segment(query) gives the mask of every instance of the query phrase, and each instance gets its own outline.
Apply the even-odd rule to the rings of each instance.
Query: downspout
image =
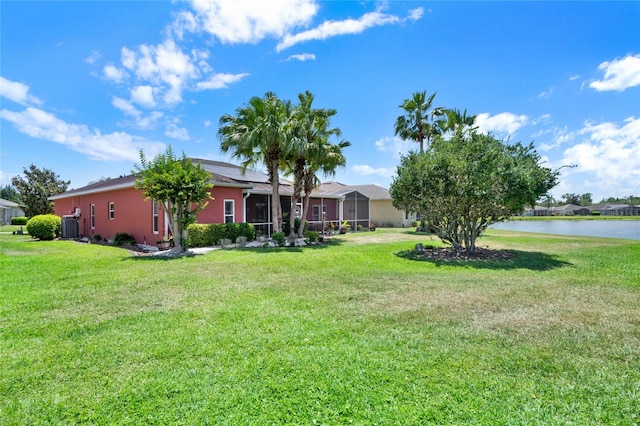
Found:
[[[251,194],[248,191],[247,193],[243,195],[242,203],[243,213],[243,223],[246,223],[247,221],[246,205],[246,201]]]

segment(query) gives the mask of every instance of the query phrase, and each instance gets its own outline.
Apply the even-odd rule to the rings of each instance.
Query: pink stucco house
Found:
[[[51,197],[55,204],[55,214],[67,219],[76,218],[79,236],[89,237],[97,235],[110,240],[118,231],[132,234],[138,243],[153,245],[164,236],[169,234],[168,224],[161,206],[151,200],[145,200],[141,191],[135,189],[135,176],[129,175],[93,184]],[[198,215],[198,223],[248,222],[253,224],[260,234],[270,235],[272,222],[270,217],[271,187],[266,174],[251,170],[242,171],[240,167],[229,163],[199,159],[193,159],[194,163],[200,163],[211,175],[213,186],[208,206]],[[363,195],[354,191],[318,191],[313,192],[308,212],[301,212],[301,205],[294,207],[294,214],[303,215],[313,227],[320,228],[322,221],[338,224],[345,220],[349,221],[354,230],[358,224],[369,227],[369,200]],[[292,182],[281,179],[280,193],[283,212],[287,215],[291,210]]]

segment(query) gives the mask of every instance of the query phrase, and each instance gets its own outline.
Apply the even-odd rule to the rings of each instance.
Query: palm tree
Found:
[[[290,101],[281,101],[274,92],[267,92],[262,99],[256,96],[251,98],[246,106],[236,109],[236,116],[225,114],[220,119],[220,127],[217,135],[221,140],[221,150],[226,153],[231,152],[233,157],[242,160],[241,166],[243,170],[258,164],[265,164],[272,188],[271,216],[273,224],[273,232],[282,232],[282,212],[279,193],[279,174],[280,162],[287,151],[290,140],[289,124],[291,119],[292,109]]]
[[[335,109],[318,109],[311,107],[315,96],[308,91],[298,94],[299,103],[294,109],[292,125],[294,135],[287,160],[284,165],[285,171],[294,177],[294,190],[291,202],[291,211],[293,212],[304,189],[304,178],[310,167],[310,162],[316,161],[315,157],[321,154],[322,149],[331,135],[340,136],[340,128],[329,128],[331,117],[338,113]],[[293,236],[295,232],[295,216],[290,214],[290,235]],[[306,216],[308,204],[303,209],[303,217]],[[299,232],[301,236],[304,227],[300,226]]]
[[[463,113],[458,109],[448,109],[444,111],[447,120],[442,120],[440,127],[445,131],[451,131],[454,135],[459,135],[463,137],[472,133],[479,128],[474,126],[477,115],[467,116],[467,112],[466,108]]]
[[[424,152],[424,141],[428,146],[434,135],[440,134],[440,130],[435,119],[444,115],[444,109],[440,107],[432,108],[432,102],[436,95],[436,92],[427,98],[426,91],[421,92],[413,92],[411,99],[406,99],[399,107],[405,110],[406,114],[397,117],[395,125],[395,134],[405,140],[412,140],[418,142],[420,146],[420,152]]]
[[[332,144],[328,143],[328,137],[320,138],[313,145],[303,176],[303,186],[304,194],[303,211],[307,211],[309,207],[311,192],[321,184],[317,174],[321,172],[326,176],[331,176],[335,175],[336,169],[346,165],[346,158],[341,150],[350,146],[350,142],[346,141],[342,141],[336,144]],[[303,228],[301,225],[298,234],[300,238],[303,234]]]

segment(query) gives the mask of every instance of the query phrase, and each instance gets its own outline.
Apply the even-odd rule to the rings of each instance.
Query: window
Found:
[[[115,203],[113,202],[109,202],[108,207],[109,205],[109,219],[111,220],[115,219]]]
[[[234,223],[235,221],[235,216],[234,212],[235,212],[234,200],[224,200],[224,222],[227,223]]]
[[[159,230],[159,213],[158,204],[156,200],[152,200],[152,216],[153,232],[154,234],[158,234]]]
[[[312,221],[320,221],[323,219],[320,212],[321,212],[321,207],[323,215],[326,215],[326,205],[314,205],[312,208]]]
[[[90,207],[90,223],[91,229],[95,229],[95,204],[91,204]]]

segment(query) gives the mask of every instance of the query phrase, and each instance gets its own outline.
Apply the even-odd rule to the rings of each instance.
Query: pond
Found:
[[[640,240],[640,220],[529,220],[527,221],[510,221],[493,224],[490,228],[505,230],[527,232],[564,235],[597,237],[618,238]]]

